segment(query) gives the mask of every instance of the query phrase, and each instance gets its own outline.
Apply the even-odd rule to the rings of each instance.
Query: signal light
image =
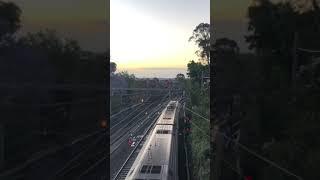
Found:
[[[102,128],[106,128],[107,126],[107,121],[106,120],[102,120],[101,122],[101,126]]]

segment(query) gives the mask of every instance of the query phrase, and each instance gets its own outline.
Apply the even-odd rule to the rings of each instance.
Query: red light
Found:
[[[106,120],[102,120],[101,122],[101,126],[102,128],[106,128],[107,127],[107,123]]]

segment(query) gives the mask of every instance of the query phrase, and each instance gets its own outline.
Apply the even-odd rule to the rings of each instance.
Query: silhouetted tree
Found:
[[[202,63],[198,62],[196,62],[192,60],[187,64],[188,70],[187,74],[193,82],[199,83],[200,86],[201,84],[202,77],[208,74],[208,65],[203,65]]]
[[[134,74],[128,74],[130,73],[126,71],[122,71],[122,72],[116,74],[122,79],[125,80],[125,81],[128,85],[129,88],[134,86],[136,78]]]
[[[208,64],[209,64],[210,60],[210,24],[206,23],[199,23],[201,24],[197,25],[193,32],[192,36],[189,39],[189,41],[194,41],[197,45],[199,49],[199,50],[196,51],[196,53],[200,58],[202,61]]]
[[[13,34],[17,32],[21,25],[21,19],[20,21],[21,14],[21,10],[17,5],[12,2],[6,2],[0,1],[0,48],[3,46],[5,46],[12,41],[12,38]]]
[[[288,50],[292,47],[293,35],[296,29],[296,26],[294,18],[295,16],[292,6],[288,3],[275,4],[267,0],[261,1],[256,1],[257,3],[253,5],[248,8],[248,16],[249,18],[248,29],[251,34],[247,36],[245,36],[246,40],[249,44],[249,49],[255,49],[257,53],[263,51],[268,53],[273,52],[292,52]]]
[[[249,44],[249,49],[254,49],[258,52],[263,52],[279,54],[287,57],[292,51],[294,38],[294,34],[298,32],[299,38],[299,44],[305,46],[319,46],[319,43],[314,43],[315,39],[319,38],[320,28],[320,13],[318,3],[314,0],[305,0],[289,1],[278,3],[273,3],[268,0],[254,0],[255,3],[248,8],[248,19],[249,17],[248,30],[252,33],[244,37]],[[309,4],[311,4],[311,8],[308,8]],[[306,43],[302,42],[304,41],[309,41]]]
[[[110,73],[115,73],[117,69],[117,64],[114,62],[110,62]]]
[[[32,48],[37,49],[47,54],[49,58],[49,61],[53,64],[55,68],[58,73],[57,82],[63,82],[70,81],[75,67],[75,63],[80,59],[81,55],[81,49],[77,41],[71,39],[67,39],[60,38],[56,31],[50,30],[46,30],[35,33],[29,33],[17,42],[23,46]]]
[[[185,78],[184,74],[179,73],[179,74],[176,75],[176,80],[184,80]]]
[[[6,2],[0,1],[0,37],[2,37],[9,34],[10,35],[14,34],[20,27],[21,26],[20,23],[21,10],[17,5],[12,2]]]
[[[264,153],[276,162],[281,162],[281,164],[305,179],[317,179],[318,175],[316,168],[319,162],[319,156],[318,150],[320,146],[319,141],[312,137],[319,137],[319,132],[315,127],[319,127],[319,115],[318,111],[319,103],[319,86],[313,84],[307,87],[304,85],[315,82],[317,75],[313,73],[318,67],[316,60],[302,68],[305,74],[303,86],[298,87],[299,91],[292,94],[288,92],[289,86],[287,85],[289,80],[286,76],[290,70],[293,57],[294,38],[297,34],[297,46],[309,49],[319,49],[320,45],[319,41],[320,35],[320,20],[319,1],[315,0],[306,0],[284,1],[277,3],[273,3],[268,0],[254,0],[255,3],[248,8],[249,28],[250,35],[246,37],[250,47],[260,53],[259,60],[264,69],[263,72],[264,77],[261,89],[263,93],[258,101],[260,108],[260,112],[261,142],[274,138],[274,142],[269,147],[264,149]],[[259,178],[266,179],[274,179],[283,175],[270,168],[264,166],[260,171]],[[308,61],[304,53],[298,51],[299,60]],[[245,110],[250,114],[254,110]],[[308,162],[307,165],[300,162]],[[255,166],[253,163],[248,166]]]
[[[218,53],[218,52],[225,53],[235,54],[239,54],[239,48],[236,42],[233,40],[226,38],[220,38],[219,40],[218,38],[213,46],[214,50]]]

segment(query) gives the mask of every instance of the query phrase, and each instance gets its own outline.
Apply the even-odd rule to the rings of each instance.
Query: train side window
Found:
[[[157,132],[155,133],[160,134],[170,134],[172,132],[169,130],[157,130]]]
[[[143,165],[140,171],[142,173],[149,173],[151,167],[147,165]]]
[[[152,166],[151,173],[152,174],[160,174],[161,170],[161,166]]]

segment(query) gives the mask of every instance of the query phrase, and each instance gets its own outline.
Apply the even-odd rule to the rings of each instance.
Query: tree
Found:
[[[136,78],[134,74],[130,74],[126,71],[121,71],[123,72],[118,73],[118,75],[121,79],[125,80],[125,81],[128,85],[129,88],[134,86]]]
[[[2,37],[6,35],[11,35],[15,33],[20,27],[21,26],[20,23],[21,9],[15,4],[11,2],[4,2],[0,1],[0,37]]]
[[[176,75],[176,80],[180,81],[185,79],[185,78],[184,74],[179,73],[179,74]]]
[[[220,38],[219,40],[218,38],[213,46],[214,50],[218,53],[218,52],[234,54],[239,54],[239,48],[236,42],[233,40],[226,38]]]
[[[292,39],[292,33],[295,28],[294,26],[294,22],[290,21],[290,18],[292,18],[292,10],[288,3],[281,5],[282,7],[278,6],[267,0],[256,0],[257,3],[253,5],[248,8],[248,15],[249,21],[248,26],[248,30],[252,34],[245,36],[246,40],[249,44],[249,49],[255,49],[257,53],[262,50],[270,52],[279,50],[284,45],[284,41],[287,41],[288,37]],[[278,8],[282,8],[281,12]]]
[[[110,62],[110,73],[114,74],[116,72],[117,68],[117,64],[114,62]]]
[[[58,82],[63,82],[70,81],[72,77],[73,71],[75,67],[75,63],[81,58],[82,51],[77,41],[71,39],[65,38],[60,38],[56,31],[47,29],[36,33],[29,33],[25,36],[19,39],[18,44],[22,46],[27,47],[38,50],[46,54],[49,58],[49,60],[55,68],[58,76],[57,79]]]
[[[249,30],[251,34],[247,37],[250,47],[261,53],[263,60],[264,72],[264,81],[261,83],[264,95],[259,97],[260,114],[260,118],[261,135],[259,139],[262,142],[274,138],[275,142],[267,148],[263,150],[265,154],[275,161],[280,163],[305,179],[316,179],[318,175],[317,171],[315,167],[319,164],[320,156],[318,152],[320,146],[319,141],[312,139],[319,136],[319,130],[313,127],[319,127],[319,115],[318,111],[319,103],[319,88],[315,86],[304,87],[303,82],[296,92],[292,93],[288,93],[289,87],[289,78],[285,77],[291,67],[291,63],[294,55],[292,52],[295,39],[298,47],[309,49],[319,49],[320,20],[319,1],[313,0],[303,0],[289,1],[278,3],[273,3],[268,0],[255,0],[256,4],[250,6],[248,10],[249,24]],[[274,173],[272,168],[264,167],[260,170],[262,179],[275,179]],[[299,59],[307,63],[306,53],[298,51]],[[305,78],[307,84],[314,79],[311,72],[310,76]],[[247,109],[248,113],[254,110]],[[308,165],[301,163],[302,162],[308,162]],[[277,177],[283,175],[276,173]],[[299,38],[294,38],[296,34]],[[296,68],[292,68],[293,73]]]
[[[4,45],[9,41],[11,40],[13,34],[17,32],[21,25],[21,21],[20,19],[22,11],[21,10],[17,5],[11,2],[6,2],[0,1],[0,47]]]
[[[192,35],[189,39],[189,41],[194,41],[197,45],[199,49],[199,50],[196,51],[196,54],[201,58],[199,59],[208,64],[210,63],[210,24],[206,23],[201,23],[193,30],[193,34]]]
[[[288,1],[277,3],[273,3],[268,0],[255,0],[255,3],[248,8],[248,15],[249,21],[248,26],[248,30],[251,34],[245,36],[246,40],[249,44],[249,49],[254,49],[258,52],[265,52],[269,53],[280,54],[283,56],[291,56],[295,33],[298,33],[299,37],[299,45],[303,45],[303,47],[314,48],[320,44],[315,39],[319,39],[320,27],[320,12],[318,3],[314,0],[304,0]]]
[[[204,76],[209,74],[208,69],[208,65],[204,65],[199,62],[196,62],[192,60],[192,61],[189,62],[187,66],[188,67],[187,74],[190,78],[191,80],[200,84],[201,86],[202,78]]]

